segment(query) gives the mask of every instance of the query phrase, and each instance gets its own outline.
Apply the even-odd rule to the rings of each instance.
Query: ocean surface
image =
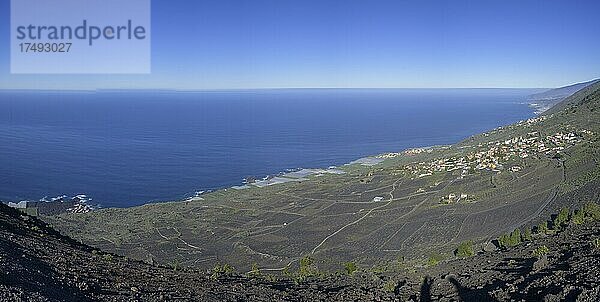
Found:
[[[36,200],[48,196],[87,194],[95,204],[105,207],[128,207],[151,202],[177,200],[190,196],[196,192],[238,185],[248,176],[262,177],[291,169],[325,167],[343,164],[362,157],[416,147],[454,143],[474,134],[532,117],[534,112],[524,103],[527,96],[540,91],[527,89],[328,89],[298,90],[211,91],[197,92],[143,91],[56,92],[0,91],[0,201]]]

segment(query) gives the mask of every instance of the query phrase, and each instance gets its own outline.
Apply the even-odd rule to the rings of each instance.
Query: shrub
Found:
[[[547,246],[543,245],[537,248],[532,252],[535,257],[539,258],[543,256],[544,255],[548,254],[549,250],[549,249]]]
[[[284,276],[289,277],[287,278],[292,278],[293,276],[293,275],[290,271],[290,267],[289,265],[285,267],[282,272]]]
[[[392,280],[388,280],[384,285],[384,290],[391,293],[394,292],[395,292],[397,284],[398,283]]]
[[[275,275],[271,274],[265,274],[264,276],[265,280],[266,280],[272,283],[276,282],[278,279]]]
[[[179,260],[178,259],[174,259],[171,263],[170,266],[174,269],[172,270],[177,271],[181,269],[181,265]]]
[[[247,274],[252,277],[257,277],[261,275],[261,273],[257,263],[255,262],[254,262],[251,267],[251,271]]]
[[[396,265],[397,269],[401,269],[406,267],[407,266],[406,261],[404,256],[398,256],[396,260]]]
[[[344,264],[345,271],[348,275],[352,275],[354,272],[358,270],[357,265],[353,262],[348,262]]]
[[[434,266],[438,264],[439,262],[444,260],[446,258],[440,253],[434,253],[429,256],[427,264],[430,266]]]
[[[221,265],[218,263],[214,266],[213,271],[211,276],[213,279],[217,279],[220,277],[224,275],[228,275],[232,274],[235,270],[234,267],[226,263]]]
[[[235,271],[234,267],[228,264],[224,264],[222,267],[222,271],[227,274],[231,274]]]
[[[596,238],[592,240],[592,244],[596,249],[600,249],[600,238]]]
[[[469,257],[474,255],[475,254],[473,248],[473,242],[469,240],[469,241],[462,242],[457,248],[455,251],[455,255],[458,257]]]

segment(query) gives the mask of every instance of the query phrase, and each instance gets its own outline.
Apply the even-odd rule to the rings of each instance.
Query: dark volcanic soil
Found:
[[[458,297],[465,301],[600,301],[600,248],[594,245],[593,240],[600,237],[600,223],[597,222],[582,226],[572,226],[557,235],[537,239],[533,242],[522,244],[507,251],[482,253],[471,258],[450,261],[420,272],[428,277],[421,285],[423,297],[428,297],[432,300],[449,301]],[[545,256],[535,257],[532,251],[541,246],[548,246],[549,252]],[[412,284],[411,289],[415,289],[416,284]]]
[[[488,252],[466,259],[450,261],[436,266],[390,276],[382,276],[370,273],[356,273],[351,276],[334,275],[312,279],[299,284],[283,279],[248,278],[240,276],[228,276],[213,278],[206,272],[170,268],[148,264],[101,252],[63,236],[37,219],[0,204],[0,301],[170,301],[174,300],[193,301],[458,301],[507,301],[511,300],[536,301],[600,301],[600,249],[593,244],[593,240],[600,237],[600,222],[577,227],[573,226],[557,235],[536,239],[534,243],[524,244],[505,252]],[[538,259],[531,252],[540,245],[548,246],[550,253]]]
[[[0,301],[170,301],[174,300],[193,301],[329,301],[333,300],[346,301],[358,300],[367,301],[371,300],[390,301],[395,300],[395,295],[382,289],[380,280],[356,278],[340,280],[334,277],[299,285],[287,280],[271,281],[234,276],[227,276],[215,279],[205,272],[155,266],[98,251],[63,236],[36,218],[27,216],[0,203]]]

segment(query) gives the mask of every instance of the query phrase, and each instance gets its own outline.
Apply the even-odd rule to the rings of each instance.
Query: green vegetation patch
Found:
[[[532,253],[535,257],[539,258],[549,253],[549,251],[550,251],[548,247],[544,245],[542,245],[535,249]]]
[[[471,240],[460,243],[455,251],[455,255],[458,257],[463,258],[474,256],[475,254],[473,247],[473,243]]]
[[[446,259],[446,258],[443,254],[435,252],[429,256],[427,263],[430,266],[434,266],[438,264],[442,261]]]

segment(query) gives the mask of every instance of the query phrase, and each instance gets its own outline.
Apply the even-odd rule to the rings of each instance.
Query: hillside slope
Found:
[[[563,99],[579,91],[584,88],[589,86],[599,81],[598,78],[594,80],[588,81],[558,88],[551,89],[540,93],[532,94],[529,98],[534,100],[553,99],[561,98]]]
[[[579,226],[570,226],[559,234],[545,236],[503,252],[488,252],[469,258],[445,262],[436,266],[413,269],[404,268],[393,274],[358,271],[350,275],[321,275],[294,282],[284,277],[255,276],[250,278],[232,274],[212,275],[199,271],[154,266],[98,251],[61,235],[36,218],[27,216],[0,204],[0,301],[272,301],[450,301],[454,300],[475,301],[512,301],[517,300],[540,301],[598,301],[600,297],[600,221]],[[549,250],[541,259],[531,253],[543,246]]]
[[[324,279],[311,285],[297,285],[289,280],[267,280],[259,278],[248,278],[231,274],[199,271],[180,268],[151,265],[100,251],[61,235],[38,219],[21,213],[0,203],[0,301],[170,301],[174,300],[193,301],[329,301],[368,300],[376,296],[382,301],[392,301],[394,295],[385,291],[378,283],[372,280],[360,281],[360,286],[356,285],[357,280],[331,278],[330,280]]]
[[[376,267],[400,258],[417,265],[424,263],[431,252],[438,252],[449,256],[460,242],[471,240],[483,245],[504,233],[536,224],[564,206],[573,207],[589,201],[597,201],[600,195],[599,167],[600,99],[600,83],[596,83],[567,99],[559,105],[562,110],[475,136],[453,146],[418,149],[378,156],[382,162],[374,165],[355,164],[343,167],[344,174],[321,173],[302,180],[258,188],[220,190],[191,201],[154,204],[124,209],[105,209],[85,214],[69,214],[44,218],[59,230],[92,246],[140,260],[153,259],[161,263],[178,262],[185,266],[211,268],[218,262],[231,264],[241,271],[249,271],[254,264],[263,269],[280,272],[289,267],[297,267],[301,258],[308,256],[313,257],[321,269],[331,271],[341,269],[344,263],[352,261],[364,267]]]
[[[535,109],[537,113],[542,113],[546,111],[562,101],[563,100],[577,92],[599,81],[599,80],[593,80],[586,82],[580,83],[558,88],[553,89],[532,95],[528,97],[528,101],[531,107]]]

